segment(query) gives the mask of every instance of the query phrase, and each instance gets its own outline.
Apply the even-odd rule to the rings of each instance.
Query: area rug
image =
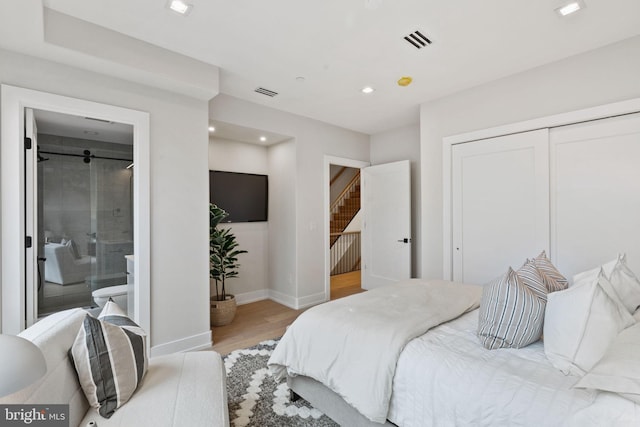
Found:
[[[334,427],[339,425],[313,407],[302,398],[292,403],[289,399],[289,389],[285,381],[277,384],[266,364],[278,340],[269,340],[247,349],[235,350],[224,358],[227,375],[228,404],[231,426],[236,427],[252,426],[257,427],[282,427],[291,426],[314,427]]]

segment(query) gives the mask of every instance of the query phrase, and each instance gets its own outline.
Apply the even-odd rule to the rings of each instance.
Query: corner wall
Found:
[[[280,215],[284,220],[276,225],[270,212],[269,228],[270,244],[274,238],[284,239],[278,246],[296,255],[275,264],[270,263],[270,279],[269,288],[282,294],[282,302],[297,308],[324,301],[324,232],[328,233],[328,224],[324,224],[324,211],[329,208],[324,206],[324,156],[328,155],[369,162],[369,136],[311,119],[284,112],[222,94],[209,102],[211,119],[294,137],[293,142],[285,142],[286,154],[280,159],[286,163],[283,170],[292,175],[286,177],[288,187],[295,193],[287,197],[295,203]]]
[[[640,36],[633,38],[505,78],[421,105],[420,119],[422,203],[421,221],[422,259],[422,278],[443,278],[443,212],[442,181],[443,137],[501,125],[605,104],[640,97]]]

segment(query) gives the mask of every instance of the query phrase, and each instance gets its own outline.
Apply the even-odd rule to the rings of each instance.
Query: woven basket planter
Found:
[[[214,296],[210,298],[210,316],[211,326],[222,326],[230,324],[235,316],[237,306],[234,295],[230,295],[226,295],[226,300],[222,301],[217,301]]]

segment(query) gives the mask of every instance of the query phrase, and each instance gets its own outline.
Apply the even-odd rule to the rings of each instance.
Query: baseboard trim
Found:
[[[296,303],[296,309],[301,309],[305,308],[325,302],[325,293],[323,292],[299,298],[297,298]]]
[[[237,305],[247,304],[253,302],[264,300],[269,298],[269,294],[268,290],[264,289],[263,290],[253,291],[235,295]]]
[[[285,294],[272,290],[268,290],[268,298],[278,303],[286,306],[292,309],[298,310],[325,302],[325,296],[324,292],[304,297],[299,298],[295,298]]]
[[[268,290],[268,295],[269,299],[293,309],[297,309],[297,302],[296,298],[290,296],[273,290]]]
[[[209,348],[212,346],[212,337],[211,332],[209,329],[208,331],[195,335],[155,346],[151,347],[150,354],[153,357],[171,354],[179,352],[194,351]]]

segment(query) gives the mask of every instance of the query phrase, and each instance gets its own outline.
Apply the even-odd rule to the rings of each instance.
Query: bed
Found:
[[[640,425],[640,405],[615,393],[573,387],[580,378],[572,375],[566,375],[552,365],[545,354],[543,341],[538,341],[523,348],[488,350],[481,345],[477,337],[479,309],[473,307],[407,341],[398,356],[385,420],[373,419],[370,415],[354,409],[352,397],[344,395],[344,390],[314,373],[307,376],[300,367],[292,366],[276,351],[269,363],[276,377],[284,372],[293,396],[299,395],[342,425],[355,427],[364,426],[396,425],[406,427],[445,426],[633,426]],[[358,366],[360,361],[352,356],[352,366]],[[294,357],[305,357],[293,351]],[[329,330],[339,326],[329,324]],[[347,298],[361,298],[358,294]],[[340,304],[349,305],[348,299]]]

